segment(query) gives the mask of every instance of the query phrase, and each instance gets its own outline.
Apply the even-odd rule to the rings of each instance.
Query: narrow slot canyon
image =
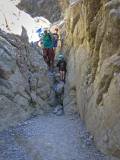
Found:
[[[38,0],[1,0],[0,3],[0,160],[120,160],[120,72],[120,1],[118,0]],[[57,27],[58,31],[58,40],[56,49],[54,49],[55,53],[55,58],[54,63],[46,61],[44,46],[43,41],[46,30],[52,37]],[[62,55],[65,62],[65,80],[59,67],[59,59]]]

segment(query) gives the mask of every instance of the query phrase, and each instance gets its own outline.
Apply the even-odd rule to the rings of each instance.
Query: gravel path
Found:
[[[15,128],[11,128],[8,130],[1,133],[0,134],[0,160],[110,160],[109,157],[105,157],[104,155],[99,152],[93,144],[91,138],[84,128],[84,126],[80,120],[77,116],[58,116],[54,115],[50,114],[52,115],[41,116],[33,118],[21,124]]]

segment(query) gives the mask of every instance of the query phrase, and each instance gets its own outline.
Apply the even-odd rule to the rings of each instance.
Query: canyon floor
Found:
[[[0,160],[110,160],[110,158],[105,156],[97,150],[93,142],[91,137],[87,131],[86,130],[78,115],[72,115],[70,116],[66,115],[58,116],[51,114],[47,115],[35,117],[34,117],[21,124],[14,128],[10,128],[4,132],[0,133]]]

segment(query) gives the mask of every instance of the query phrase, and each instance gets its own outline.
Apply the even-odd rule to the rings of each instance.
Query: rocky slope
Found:
[[[51,88],[51,83],[52,81],[48,78],[47,73],[47,68],[46,64],[45,64],[40,50],[32,47],[22,39],[22,37],[17,36],[9,34],[7,34],[4,32],[0,31],[0,111],[1,109],[0,116],[0,130],[1,130],[9,126],[17,123],[22,120],[24,120],[32,115],[41,114],[50,110],[51,109],[50,105],[53,105],[52,100],[54,100],[53,94]]]
[[[71,4],[67,11],[66,20],[66,33],[67,33],[65,50],[68,58],[68,69],[66,89],[66,97],[63,103],[68,106],[65,108],[67,113],[70,110],[75,111],[73,112],[79,111],[81,117],[85,122],[88,129],[94,135],[94,139],[98,147],[104,152],[120,158],[120,93],[120,9],[120,0],[90,0],[92,1],[84,0],[85,1],[79,0]]]
[[[65,0],[46,0],[48,1],[40,0],[21,0],[19,4],[18,3],[18,7],[28,13],[33,17],[38,16],[42,16],[48,19],[52,22],[58,21],[62,15],[62,12],[61,11],[65,9],[68,5],[68,2]]]
[[[24,12],[18,10],[9,0],[0,1],[0,14],[1,18],[0,25],[1,30],[0,31],[0,131],[12,125],[16,125],[19,121],[24,120],[28,118],[32,115],[41,114],[50,110],[54,100],[54,94],[52,93],[51,86],[52,81],[47,75],[47,67],[43,60],[42,53],[40,49],[36,47],[33,48],[28,42],[27,34],[29,33],[28,25],[29,28],[29,23],[34,25],[32,18]],[[21,15],[22,13],[22,18],[28,17],[26,21],[21,21],[21,16],[20,18],[19,11]],[[6,12],[7,8],[8,5],[8,12]],[[22,35],[20,36],[14,34],[16,34]]]
[[[34,18],[33,18],[28,14],[23,11],[18,9],[16,6],[19,2],[19,0],[3,0],[5,1],[0,1],[0,15],[1,19],[0,22],[0,26],[1,30],[3,30],[8,33],[13,33],[19,35],[23,34],[22,33],[22,27],[24,27],[26,31],[26,34],[28,37],[29,42],[34,41],[38,41],[39,39],[37,35],[36,34],[36,30],[40,28],[41,26],[44,27],[49,27],[51,24],[45,19],[42,18],[44,17],[39,18],[39,22],[36,17]]]
[[[54,21],[59,20],[61,14],[60,12],[60,8],[58,4],[58,1],[50,0],[45,1],[43,0],[29,0],[31,1],[26,0],[22,0],[18,5],[19,8],[32,15],[33,17],[38,16],[43,16],[53,22]],[[52,5],[53,4],[55,5]]]

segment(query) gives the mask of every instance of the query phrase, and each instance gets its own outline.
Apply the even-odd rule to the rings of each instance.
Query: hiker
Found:
[[[55,54],[53,48],[53,37],[51,33],[46,30],[45,29],[42,39],[43,51],[43,55],[44,59],[48,66],[50,70],[52,70],[54,65],[54,60]]]
[[[58,45],[59,36],[58,33],[58,28],[55,28],[55,32],[53,34],[53,43],[54,51],[55,51]]]
[[[60,80],[65,82],[66,70],[67,72],[66,67],[67,65],[63,55],[61,54],[59,54],[58,59],[57,67],[59,68],[60,78]]]

